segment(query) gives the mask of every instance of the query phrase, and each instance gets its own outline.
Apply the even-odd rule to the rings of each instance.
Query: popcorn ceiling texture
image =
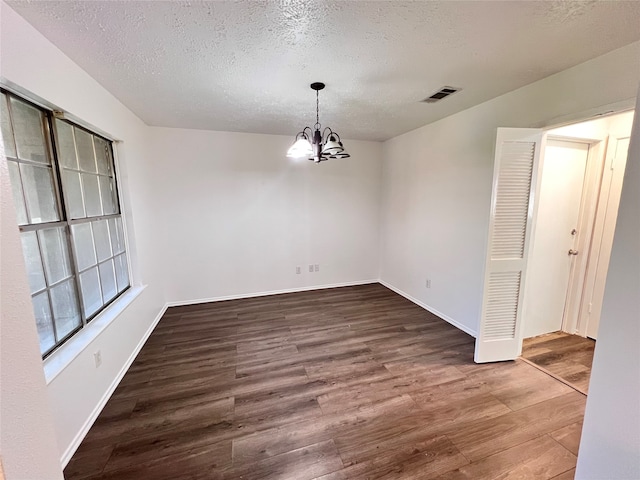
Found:
[[[300,129],[315,122],[315,94],[308,88],[311,81],[324,81],[328,87],[320,94],[321,122],[348,138],[382,141],[495,97],[640,39],[640,1],[514,1],[510,2],[464,1],[323,1],[317,0],[209,1],[7,1],[21,15],[149,125],[201,129],[294,135]],[[419,102],[446,84],[464,89],[439,104],[427,105]]]

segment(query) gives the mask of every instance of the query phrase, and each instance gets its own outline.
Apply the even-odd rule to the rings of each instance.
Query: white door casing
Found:
[[[546,136],[541,129],[499,128],[497,134],[489,230],[485,270],[482,308],[475,348],[474,360],[478,363],[516,359],[520,355],[522,342],[522,307],[527,260],[535,217],[540,178],[539,174]]]
[[[587,272],[580,308],[578,324],[578,334],[596,339],[604,295],[606,279],[615,229],[624,173],[630,141],[630,137],[610,137],[607,152],[607,157],[602,181],[601,198],[598,204],[598,211],[597,218]]]

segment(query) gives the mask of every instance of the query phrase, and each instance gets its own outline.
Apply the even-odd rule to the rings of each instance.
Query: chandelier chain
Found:
[[[321,125],[319,121],[319,92],[320,91],[316,90],[316,123],[314,126],[315,130],[320,130]]]

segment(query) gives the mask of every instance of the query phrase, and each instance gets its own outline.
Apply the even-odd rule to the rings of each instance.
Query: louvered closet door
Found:
[[[521,319],[524,282],[533,221],[535,217],[535,193],[539,190],[538,175],[545,136],[541,130],[531,129],[499,128],[497,136],[489,234],[485,272],[482,310],[475,350],[475,361],[479,363],[515,359],[521,352]]]

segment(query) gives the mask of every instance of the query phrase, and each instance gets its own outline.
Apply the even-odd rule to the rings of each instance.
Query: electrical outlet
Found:
[[[429,279],[427,279],[425,284],[426,288],[431,288],[431,280]]]
[[[300,266],[296,266],[296,274],[301,274],[301,268]]]
[[[315,272],[319,272],[319,264],[315,264],[314,266],[314,270]]]
[[[309,272],[314,272],[314,267],[311,263],[309,266]]]
[[[95,366],[96,368],[100,367],[102,363],[102,360],[101,351],[99,350],[94,353],[94,358]]]

